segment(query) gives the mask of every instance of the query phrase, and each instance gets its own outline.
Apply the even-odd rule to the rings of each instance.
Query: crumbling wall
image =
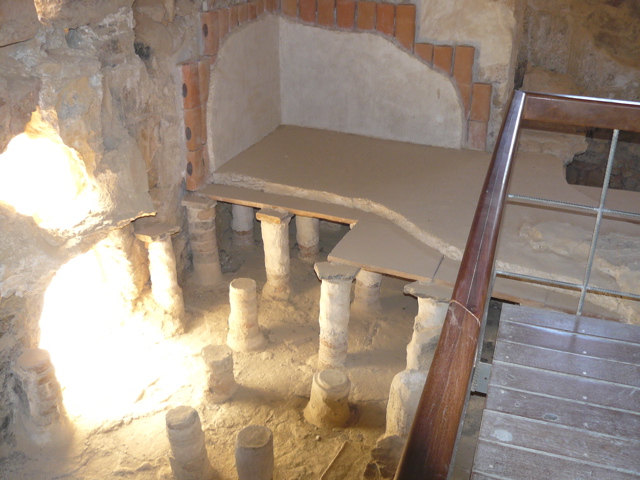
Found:
[[[11,443],[11,409],[7,393],[11,367],[24,348],[37,346],[39,341],[39,319],[45,291],[55,272],[68,260],[89,249],[116,229],[121,229],[137,219],[155,214],[163,221],[183,225],[180,201],[184,189],[182,177],[184,153],[177,63],[197,52],[200,2],[188,0],[98,0],[6,0],[0,7],[0,156],[12,139],[22,133],[36,110],[47,127],[79,158],[96,198],[85,218],[63,228],[43,228],[31,216],[20,213],[0,196],[0,397],[0,452]],[[39,173],[30,157],[19,155],[11,159],[13,178],[4,178],[35,197],[43,193],[33,186]],[[175,239],[176,254],[183,268],[187,257],[185,234]],[[131,226],[122,231],[126,242],[133,239]],[[0,166],[10,162],[0,157]]]
[[[518,51],[519,76],[515,85],[522,84],[524,73],[542,70],[557,76],[563,76],[576,85],[574,91],[557,92],[637,101],[640,97],[640,3],[634,0],[526,0],[523,27],[524,34]],[[529,88],[536,88],[537,84],[530,84]]]

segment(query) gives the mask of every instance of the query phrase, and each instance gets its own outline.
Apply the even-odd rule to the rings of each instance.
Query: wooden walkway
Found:
[[[504,305],[502,312],[485,410],[471,479],[552,479],[556,480],[601,479],[640,479],[640,327],[520,306]]]

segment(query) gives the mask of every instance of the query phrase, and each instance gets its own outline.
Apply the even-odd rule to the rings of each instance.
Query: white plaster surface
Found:
[[[259,21],[252,22],[228,37],[221,47],[217,61],[212,69],[208,107],[208,145],[210,157],[210,172],[218,167],[271,132],[281,123],[280,106],[280,90],[278,20],[272,16],[267,16]]]
[[[386,39],[374,34],[330,31],[281,20],[280,27],[280,52],[282,119],[283,124],[318,128],[422,144],[457,148],[461,146],[463,123],[460,101],[450,79],[400,49]]]

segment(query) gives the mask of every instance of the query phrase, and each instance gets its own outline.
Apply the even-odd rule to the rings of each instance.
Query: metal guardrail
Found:
[[[640,132],[640,103],[615,101],[582,97],[540,94],[515,91],[503,124],[479,201],[440,338],[407,442],[395,478],[401,480],[447,479],[454,458],[456,446],[469,392],[470,381],[494,275],[495,253],[515,148],[520,128],[563,130],[567,129],[596,128]],[[595,248],[597,242],[593,240],[583,283],[576,284],[501,272],[504,275],[540,283],[555,282],[556,286],[577,289],[581,291],[578,312],[582,311],[585,295],[590,292],[612,294],[636,298],[635,294],[628,294],[588,286]],[[597,238],[603,214],[640,216],[636,214],[603,208],[607,192],[604,188],[598,208],[530,197],[512,196],[515,200],[533,201],[595,211],[597,216],[593,239]],[[615,146],[610,156],[605,182],[608,183]]]

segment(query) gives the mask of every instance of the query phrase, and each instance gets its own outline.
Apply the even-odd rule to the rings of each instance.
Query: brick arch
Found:
[[[187,189],[196,191],[207,179],[208,154],[206,132],[206,106],[209,93],[209,78],[211,66],[215,63],[221,46],[228,36],[240,27],[267,14],[274,14],[300,23],[337,31],[364,32],[381,36],[422,62],[448,76],[457,90],[464,112],[464,146],[474,149],[484,150],[486,146],[487,127],[491,111],[492,84],[474,82],[475,60],[475,47],[466,45],[440,45],[416,41],[416,7],[412,4],[399,4],[349,0],[255,0],[242,4],[201,12],[201,57],[181,63],[183,83],[182,89],[187,151]]]

